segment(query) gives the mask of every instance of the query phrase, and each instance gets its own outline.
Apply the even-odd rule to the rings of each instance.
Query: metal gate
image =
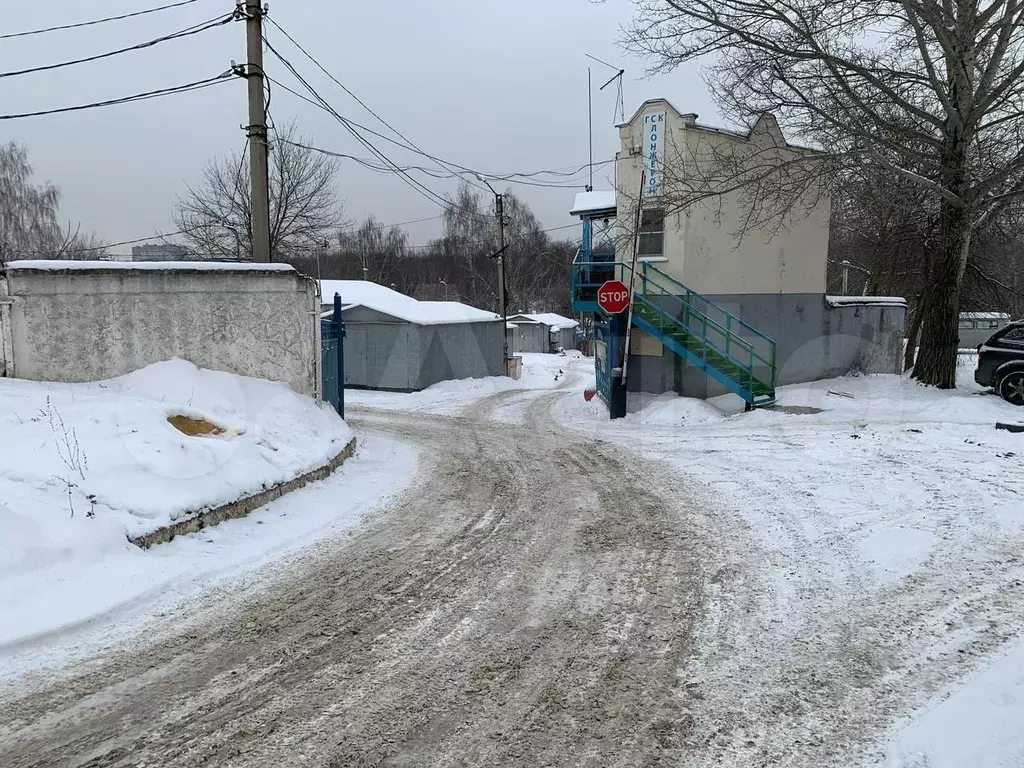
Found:
[[[623,418],[626,413],[626,398],[625,387],[622,383],[621,370],[623,355],[623,344],[624,318],[622,314],[608,316],[601,313],[595,313],[594,324],[594,349],[596,385],[598,395],[608,408],[611,418]]]
[[[341,310],[340,296],[335,293],[333,310],[331,318],[321,318],[321,356],[322,398],[333,406],[341,417],[344,418],[344,346],[345,330]]]

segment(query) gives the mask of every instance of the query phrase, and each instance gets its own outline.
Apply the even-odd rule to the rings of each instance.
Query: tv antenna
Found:
[[[617,94],[613,119],[619,114],[619,122],[624,122],[624,108],[623,77],[626,71],[589,54],[585,54],[586,57],[611,69],[617,73],[600,87],[598,91],[602,91],[610,84],[617,81]],[[590,182],[587,188],[588,192],[593,190],[593,114],[591,70],[588,66],[588,117]]]
[[[613,83],[617,83],[617,93],[615,106],[616,108],[613,114],[613,120],[617,114],[619,122],[624,122],[624,99],[623,84],[625,69],[610,64],[596,57],[589,54],[584,54],[589,58],[603,65],[617,73],[612,77],[599,88],[599,91],[603,91],[607,87]]]

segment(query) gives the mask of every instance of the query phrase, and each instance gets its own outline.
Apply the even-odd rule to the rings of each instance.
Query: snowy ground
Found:
[[[438,415],[454,415],[473,403],[493,394],[514,390],[526,392],[554,388],[565,383],[564,374],[573,365],[588,364],[586,359],[576,350],[559,354],[523,353],[522,375],[518,381],[505,377],[492,377],[447,381],[441,382],[421,391],[410,393],[397,393],[347,389],[345,393],[346,404],[381,409],[420,412]]]
[[[628,418],[612,424],[600,404],[569,396],[561,402],[560,420],[590,436],[629,446],[646,457],[663,460],[706,484],[736,517],[722,525],[751,535],[755,551],[727,553],[722,567],[741,574],[740,582],[764,581],[756,595],[718,594],[721,614],[708,620],[705,656],[684,673],[714,682],[724,711],[752,708],[753,691],[781,686],[781,681],[806,678],[806,694],[786,706],[835,708],[860,698],[874,712],[851,719],[853,728],[890,724],[890,744],[866,749],[859,764],[901,768],[1002,768],[1024,765],[1024,663],[1024,442],[1021,435],[993,429],[996,421],[1024,421],[1023,413],[972,384],[973,361],[965,359],[957,391],[941,393],[896,376],[851,377],[781,388],[778,410],[739,414],[739,399],[729,396],[706,402],[670,396],[634,398]],[[817,691],[836,667],[862,666],[863,690]],[[763,617],[752,637],[728,637],[740,629],[725,616],[741,600]],[[821,724],[801,736],[812,745],[828,730]],[[754,736],[759,724],[744,724]]]
[[[1024,422],[1024,413],[973,385],[974,354],[963,356],[957,391],[941,393],[898,376],[849,377],[780,388],[778,409],[744,414],[739,399],[729,395],[706,402],[669,395],[631,397],[629,417],[609,423],[604,405],[581,397],[593,376],[591,360],[533,356],[528,369],[546,388],[566,388],[554,411],[558,422],[593,439],[619,444],[700,482],[722,509],[717,537],[724,549],[715,575],[699,654],[681,676],[701,683],[708,712],[720,711],[721,732],[707,737],[722,745],[715,765],[853,765],[883,768],[1006,768],[1024,765],[1024,451],[1023,436],[993,429],[996,421]],[[371,403],[389,409],[473,414],[475,401],[499,388],[454,382],[435,392],[381,396]],[[516,391],[488,405],[489,418],[517,424],[531,400],[530,391]]]
[[[152,531],[199,509],[214,507],[293,478],[330,460],[351,440],[353,433],[336,414],[280,384],[204,370],[178,360],[153,365],[133,374],[106,382],[72,385],[0,379],[0,501],[0,670],[43,636],[106,621],[118,613],[145,607],[157,598],[261,562],[324,532],[353,524],[388,491],[399,488],[412,474],[414,461],[408,450],[393,441],[372,440],[332,478],[272,504],[245,520],[231,521],[145,552],[130,544],[126,537]],[[205,419],[224,431],[219,436],[186,436],[167,421],[176,414]]]

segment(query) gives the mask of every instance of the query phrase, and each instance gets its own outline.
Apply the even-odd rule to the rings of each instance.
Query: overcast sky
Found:
[[[630,19],[630,1],[548,0],[380,0],[276,0],[269,11],[279,24],[375,111],[430,154],[485,172],[503,174],[583,165],[588,159],[586,77],[588,65],[594,67],[594,160],[612,158],[618,141],[613,123],[615,89],[596,90],[613,72],[586,58],[585,52],[626,68],[625,101],[627,118],[644,99],[665,96],[682,110],[699,112],[704,122],[720,121],[696,67],[647,79],[644,61],[626,55],[617,45],[620,26]],[[63,189],[62,216],[111,243],[171,230],[170,212],[185,184],[195,182],[209,159],[241,149],[246,111],[246,88],[240,79],[202,91],[128,105],[0,123],[0,139],[28,144],[37,181],[49,180]],[[8,114],[103,100],[212,77],[245,58],[245,31],[242,22],[103,61],[53,71],[0,79],[0,113]],[[166,34],[230,11],[234,0],[203,0],[182,8],[110,24],[3,41],[0,45],[0,72],[43,65],[127,46]],[[372,214],[386,223],[436,216],[440,209],[393,175],[377,174],[344,160],[338,182],[350,219]],[[51,0],[40,2],[5,1],[5,31],[18,31],[97,18],[164,4],[170,0]],[[278,125],[293,120],[316,146],[364,157],[369,154],[331,117],[278,88],[270,108]],[[266,36],[342,115],[387,134],[386,130],[298,52],[269,24]],[[574,190],[513,186],[548,228],[566,224]],[[424,243],[439,232],[439,220],[407,226],[412,244]],[[422,159],[374,139],[396,163],[424,163]],[[300,88],[277,60],[267,58],[269,75]],[[453,192],[456,182],[419,177],[437,193]],[[610,187],[610,165],[595,175],[595,188]]]

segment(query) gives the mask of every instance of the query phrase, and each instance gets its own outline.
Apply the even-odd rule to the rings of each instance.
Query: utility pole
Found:
[[[260,0],[244,0],[245,6],[247,46],[247,73],[249,122],[247,129],[250,151],[252,254],[253,262],[271,262],[268,160],[269,148],[264,96],[263,39],[262,22],[263,8]]]
[[[507,317],[504,260],[504,254],[506,246],[505,239],[505,223],[503,205],[503,195],[495,193],[495,207],[499,230],[499,247],[497,259],[499,290],[499,308],[502,319],[503,354],[506,361],[508,360]]]
[[[497,258],[499,299],[499,310],[503,323],[503,352],[504,358],[507,362],[509,358],[508,350],[507,327],[506,288],[505,280],[504,259],[506,246],[505,239],[505,224],[503,195],[497,192],[486,178],[479,174],[476,174],[478,180],[485,184],[495,196],[495,213],[499,230],[499,249],[491,258]]]

